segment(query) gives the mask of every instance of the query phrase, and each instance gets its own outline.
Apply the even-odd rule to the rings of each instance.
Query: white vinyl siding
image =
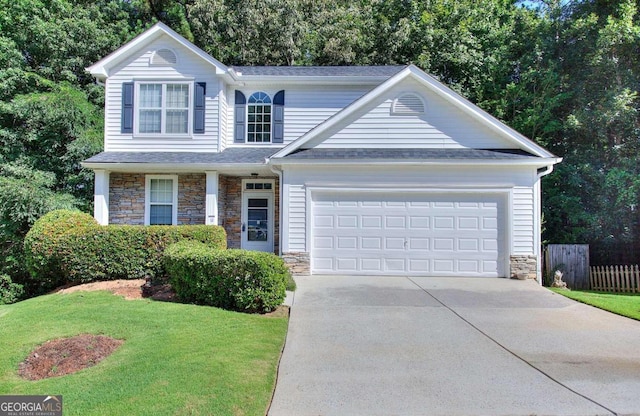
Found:
[[[538,226],[534,216],[534,188],[530,187],[514,187],[513,192],[513,254],[521,254],[526,255],[534,252],[535,240],[535,231]]]
[[[482,123],[461,111],[435,93],[420,89],[425,104],[424,114],[399,116],[393,113],[392,108],[395,99],[406,94],[406,91],[421,88],[413,81],[405,81],[388,91],[379,103],[374,103],[361,114],[355,114],[350,123],[345,127],[335,132],[330,132],[328,138],[323,143],[316,143],[318,148],[476,148],[480,149],[495,148],[511,148],[515,146],[506,139],[499,137]]]
[[[105,85],[105,151],[169,151],[214,152],[218,150],[219,121],[219,81],[213,68],[196,56],[168,38],[161,38],[135,53],[118,67],[113,69]],[[206,82],[205,111],[205,134],[179,135],[163,137],[151,134],[139,135],[121,132],[122,82],[151,83],[149,84],[168,82],[187,83]],[[155,50],[172,49],[178,56],[177,64],[170,66],[150,65],[150,59]],[[189,105],[193,107],[193,91],[189,97]],[[192,124],[193,115],[190,111],[188,122]],[[134,114],[134,123],[138,123],[139,115]],[[138,100],[138,94],[134,94],[134,101]]]

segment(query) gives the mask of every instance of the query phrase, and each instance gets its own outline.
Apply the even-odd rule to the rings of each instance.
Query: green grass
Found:
[[[628,317],[633,319],[640,320],[640,294],[625,294],[587,291],[570,291],[558,289],[551,289],[555,292],[577,301],[609,311],[613,313]]]
[[[141,300],[130,301],[106,292],[79,292],[70,294],[54,294],[31,299],[16,304],[0,306],[0,394],[24,394],[63,395],[64,415],[265,415],[275,383],[276,371],[287,328],[287,319],[237,313],[209,307]],[[25,381],[17,375],[18,365],[35,347],[51,339],[74,336],[81,333],[102,334],[124,340],[124,344],[110,356],[95,366],[70,375],[36,381]]]

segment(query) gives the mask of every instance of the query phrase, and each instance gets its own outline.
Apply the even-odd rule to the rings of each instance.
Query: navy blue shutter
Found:
[[[246,113],[246,100],[245,96],[242,92],[235,90],[235,112],[234,135],[234,143],[245,143]]]
[[[206,87],[206,83],[202,82],[195,82],[194,107],[194,123],[193,134],[205,134],[205,103]]]
[[[121,133],[133,133],[134,107],[134,83],[132,82],[122,83],[122,103],[121,126]]]
[[[273,143],[283,143],[284,133],[284,113],[285,95],[285,91],[281,90],[275,94],[273,102]]]

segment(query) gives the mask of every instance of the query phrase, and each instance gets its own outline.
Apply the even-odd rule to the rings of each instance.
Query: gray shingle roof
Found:
[[[233,148],[227,149],[220,153],[184,152],[103,152],[84,161],[88,163],[138,163],[161,164],[253,164],[264,164],[266,158],[278,151],[280,148],[268,147],[255,148],[247,147],[245,148]]]
[[[322,148],[318,149],[301,149],[289,155],[283,159],[308,160],[369,160],[373,159],[402,160],[416,160],[479,159],[502,160],[533,159],[538,157],[520,150],[511,149],[353,149]],[[271,147],[247,148],[229,148],[220,153],[181,152],[103,152],[84,161],[88,163],[116,163],[165,164],[264,164],[266,158],[277,152],[280,148]]]
[[[494,160],[503,159],[513,160],[518,159],[529,159],[538,157],[521,150],[513,149],[402,149],[349,149],[327,148],[301,149],[285,157],[285,159],[329,159],[336,160],[359,159],[375,159],[410,160],[431,159],[443,160],[450,159],[490,159]]]
[[[368,76],[390,77],[396,74],[406,67],[406,65],[400,66],[393,66],[389,65],[387,66],[236,66],[230,67],[235,71],[247,76],[282,76],[293,77],[298,76],[302,77],[313,76],[321,76],[334,77],[347,76],[351,77],[355,76],[370,77]]]

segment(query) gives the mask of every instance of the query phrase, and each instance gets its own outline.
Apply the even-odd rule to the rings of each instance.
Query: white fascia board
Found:
[[[98,79],[104,79],[110,75],[109,70],[135,51],[163,35],[168,36],[191,52],[212,65],[216,68],[216,74],[223,74],[228,72],[228,67],[220,62],[164,24],[159,22],[146,31],[139,35],[104,58],[85,69]]]
[[[287,159],[274,157],[269,160],[269,164],[276,166],[285,165],[334,165],[338,166],[353,165],[389,166],[398,165],[404,166],[415,165],[415,166],[424,165],[444,166],[448,165],[463,166],[526,166],[543,167],[552,166],[562,161],[562,158],[541,158],[530,160],[510,160],[500,159],[496,160],[488,159],[475,160],[463,159],[427,159],[399,160],[395,159],[357,160],[351,159],[340,160],[318,159]]]

